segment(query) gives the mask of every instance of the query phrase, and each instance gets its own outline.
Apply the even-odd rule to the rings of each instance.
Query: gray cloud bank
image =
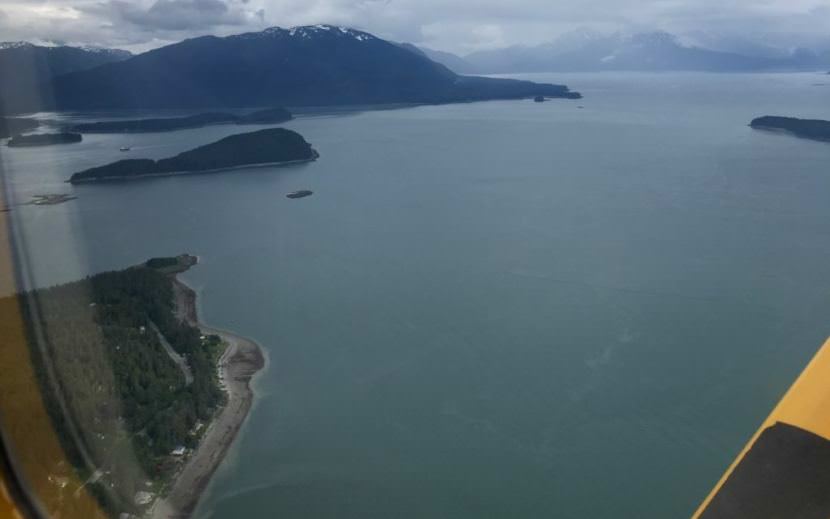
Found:
[[[48,40],[143,50],[186,38],[206,34],[228,34],[259,30],[272,25],[288,26],[318,23],[329,23],[357,27],[397,41],[406,41],[463,54],[474,51],[518,44],[532,45],[551,40],[576,28],[608,32],[620,31],[631,32],[663,30],[684,36],[692,42],[713,46],[735,44],[784,48],[830,46],[830,0],[583,0],[579,1],[539,0],[123,0],[4,0],[0,17],[0,33],[4,40]]]

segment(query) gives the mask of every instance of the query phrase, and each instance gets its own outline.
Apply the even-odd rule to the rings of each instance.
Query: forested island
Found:
[[[779,131],[786,132],[796,136],[815,140],[830,141],[830,121],[813,119],[802,119],[790,117],[774,116],[762,116],[751,121],[750,126],[756,129]]]
[[[40,206],[55,205],[67,202],[75,199],[78,197],[68,194],[44,194],[42,195],[33,195],[32,198],[28,204],[33,205]]]
[[[307,197],[312,195],[314,191],[308,190],[299,190],[287,194],[286,197],[290,199],[298,199]]]
[[[7,144],[10,147],[27,147],[44,146],[56,144],[63,144],[78,143],[82,141],[82,135],[75,133],[49,133],[47,134],[17,135],[11,138]]]
[[[271,128],[253,132],[229,136],[218,141],[180,154],[174,157],[159,160],[143,159],[130,159],[118,161],[107,165],[93,168],[73,174],[69,181],[74,184],[110,180],[123,180],[155,176],[213,171],[245,166],[264,165],[278,165],[311,161],[316,159],[319,155],[301,135],[293,131],[281,128]]]
[[[76,124],[69,127],[69,131],[84,133],[131,133],[162,132],[189,129],[220,124],[277,124],[291,120],[293,116],[287,109],[277,107],[241,115],[219,112],[203,113],[190,116],[173,118],[154,118],[131,120],[93,122]]]

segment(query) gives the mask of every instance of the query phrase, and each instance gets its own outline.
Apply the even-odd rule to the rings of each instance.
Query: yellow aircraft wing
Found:
[[[692,519],[830,519],[830,340],[828,340],[804,370],[695,513]]]

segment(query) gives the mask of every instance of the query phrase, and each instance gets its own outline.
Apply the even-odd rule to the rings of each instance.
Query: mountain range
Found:
[[[726,39],[703,32],[678,37],[665,32],[600,34],[589,30],[576,30],[545,44],[478,51],[464,56],[404,43],[393,43],[359,30],[328,25],[315,25],[284,29],[279,27],[226,37],[207,36],[190,39],[134,56],[122,50],[36,45],[24,42],[0,43],[0,114],[53,110],[203,108],[252,108],[266,106],[313,106],[436,103],[532,97],[580,97],[565,86],[471,76],[475,74],[503,74],[527,72],[612,71],[703,71],[726,72],[824,70],[830,67],[830,48],[816,51],[804,48],[785,49],[747,39]]]
[[[639,33],[630,35],[596,33],[591,31],[582,30],[569,33],[551,42],[533,46],[518,46],[474,52],[463,57],[447,53],[421,49],[430,58],[458,72],[488,74],[530,72],[603,71],[702,71],[725,72],[816,70],[830,67],[830,52],[817,52],[807,49],[779,50],[746,41],[727,44],[721,40],[697,38],[719,48],[713,49],[683,42],[677,36],[664,32]]]
[[[574,98],[581,96],[564,86],[506,79],[463,76],[428,58],[424,53],[381,39],[363,31],[328,25],[315,25],[286,29],[275,27],[262,31],[223,37],[207,36],[190,39],[124,59],[112,60],[99,66],[57,75],[48,83],[48,94],[39,99],[24,99],[15,105],[16,111],[62,110],[242,108],[268,106],[322,106],[460,102],[493,99],[508,99],[540,96]]]
[[[477,73],[477,67],[467,60],[455,54],[448,52],[431,49],[427,47],[419,46],[409,43],[400,43],[399,45],[403,48],[419,54],[429,59],[445,66],[454,72],[461,74],[473,74]]]
[[[54,77],[71,72],[93,68],[97,66],[130,58],[133,54],[122,50],[99,48],[84,48],[65,46],[44,46],[23,42],[0,42],[0,114],[9,111],[9,107],[36,105],[51,96],[50,82]]]

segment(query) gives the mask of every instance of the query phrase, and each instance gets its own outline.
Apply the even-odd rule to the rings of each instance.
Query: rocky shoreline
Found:
[[[250,384],[253,377],[265,367],[266,361],[261,347],[254,341],[227,331],[207,326],[199,322],[196,303],[196,294],[192,289],[174,275],[173,280],[177,317],[197,327],[205,334],[218,334],[228,346],[217,364],[228,399],[209,426],[198,446],[175,477],[167,495],[156,502],[147,515],[155,519],[187,518],[191,516],[210,480],[232,445],[252,406],[255,396]]]

